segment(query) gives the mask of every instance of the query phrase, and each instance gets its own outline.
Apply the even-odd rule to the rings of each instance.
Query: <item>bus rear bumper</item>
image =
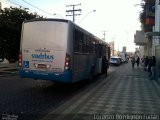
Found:
[[[20,69],[19,72],[20,77],[25,78],[30,78],[34,79],[47,80],[57,82],[72,83],[72,72],[69,70],[65,71],[61,73],[46,72],[42,71],[31,71]]]

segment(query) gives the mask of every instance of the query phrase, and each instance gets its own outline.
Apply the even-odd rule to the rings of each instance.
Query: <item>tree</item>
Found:
[[[9,8],[5,8],[3,11],[1,8],[0,13],[0,58],[5,58],[9,60],[10,62],[14,62],[18,60],[19,51],[20,45],[21,31],[21,27],[24,20],[27,20],[37,18],[43,18],[41,17],[35,13],[29,13],[26,9],[16,8],[11,7]]]
[[[142,0],[141,3],[141,5],[140,5],[142,9],[142,10],[139,15],[139,19],[141,23],[142,27],[142,30],[145,31],[147,31],[145,30],[150,28],[148,27],[152,28],[152,26],[147,26],[146,23],[146,8],[147,10],[146,6],[149,4],[151,4],[155,5],[155,0]]]

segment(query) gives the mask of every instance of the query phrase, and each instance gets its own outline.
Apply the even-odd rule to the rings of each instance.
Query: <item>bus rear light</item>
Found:
[[[69,68],[70,67],[65,67],[65,70],[68,70]]]
[[[68,66],[69,64],[67,61],[65,65]]]
[[[22,54],[20,52],[19,57],[18,64],[21,68],[22,64]]]
[[[66,53],[65,64],[65,68],[64,66],[65,70],[66,70],[70,69],[71,59],[69,55],[67,54]]]

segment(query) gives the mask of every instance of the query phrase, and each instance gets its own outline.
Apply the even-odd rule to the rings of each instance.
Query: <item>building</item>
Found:
[[[153,3],[153,0],[150,4],[150,2],[146,2],[146,14],[145,25],[145,29],[142,31],[136,31],[134,38],[134,42],[137,44],[135,45],[139,45],[140,57],[147,56],[155,56],[156,58],[156,80],[160,80],[160,0],[155,0]]]

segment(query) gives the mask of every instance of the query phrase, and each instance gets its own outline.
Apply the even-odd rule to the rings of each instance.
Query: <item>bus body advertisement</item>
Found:
[[[29,78],[46,80],[50,80],[52,81],[70,83],[90,78],[93,75],[95,75],[101,72],[101,67],[103,67],[101,64],[101,59],[103,55],[109,56],[109,47],[107,43],[99,39],[83,29],[72,22],[68,20],[60,19],[37,19],[33,20],[24,21],[22,26],[21,41],[19,60],[19,64],[20,68],[19,73],[20,77]]]

